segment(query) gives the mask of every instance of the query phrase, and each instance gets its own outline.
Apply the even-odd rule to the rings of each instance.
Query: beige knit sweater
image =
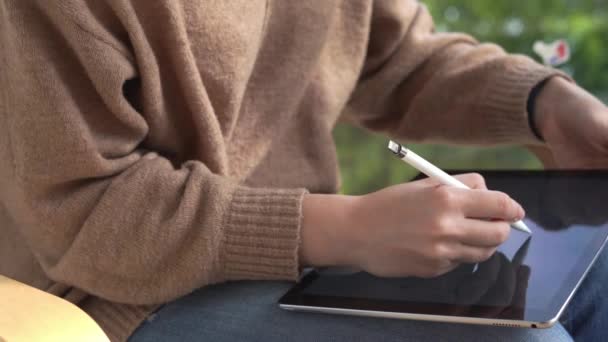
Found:
[[[58,1],[0,0],[0,273],[71,300],[88,312],[115,341],[124,340],[153,309],[208,284],[239,279],[296,279],[298,272],[298,247],[302,197],[305,191],[331,193],[339,187],[336,157],[331,131],[342,113],[353,122],[404,140],[485,144],[535,142],[526,120],[525,104],[531,87],[554,73],[523,56],[508,55],[495,45],[479,44],[465,34],[434,34],[432,21],[426,9],[413,0],[222,0],[64,0]]]

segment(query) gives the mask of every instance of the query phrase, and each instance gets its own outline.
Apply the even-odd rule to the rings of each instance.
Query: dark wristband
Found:
[[[544,139],[541,134],[536,124],[535,118],[535,114],[536,100],[543,88],[551,78],[547,78],[539,83],[532,89],[528,98],[527,105],[528,119],[528,123],[530,128],[533,133],[539,140],[544,141]]]

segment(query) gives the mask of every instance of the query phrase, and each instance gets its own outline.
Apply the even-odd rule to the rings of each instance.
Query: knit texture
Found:
[[[88,312],[115,342],[125,340],[145,317],[159,306],[211,283],[245,279],[297,280],[298,252],[302,199],[306,192],[333,193],[339,189],[337,162],[331,131],[340,118],[403,140],[477,144],[538,143],[527,124],[526,101],[532,87],[558,72],[539,65],[527,57],[510,55],[494,45],[480,44],[467,35],[436,33],[427,10],[414,0],[318,0],[282,1],[252,0],[220,1],[198,0],[66,0],[58,1],[0,0],[0,221],[0,273],[71,300]]]

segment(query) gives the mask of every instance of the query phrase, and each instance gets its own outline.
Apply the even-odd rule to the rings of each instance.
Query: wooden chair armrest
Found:
[[[0,342],[35,341],[75,341],[108,342],[109,340],[102,330],[92,318],[74,304],[55,296],[4,276],[0,275]]]

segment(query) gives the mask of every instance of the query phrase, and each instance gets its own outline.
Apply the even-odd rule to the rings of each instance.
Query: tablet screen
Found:
[[[510,237],[489,260],[478,264],[464,264],[453,271],[439,277],[426,279],[412,277],[402,278],[379,278],[356,270],[330,269],[313,272],[283,298],[281,302],[315,306],[455,316],[463,316],[546,322],[558,315],[581,280],[605,242],[608,234],[608,172],[545,171],[483,171],[488,188],[506,192],[526,209],[526,217],[524,221],[533,232],[532,236],[512,229]]]

